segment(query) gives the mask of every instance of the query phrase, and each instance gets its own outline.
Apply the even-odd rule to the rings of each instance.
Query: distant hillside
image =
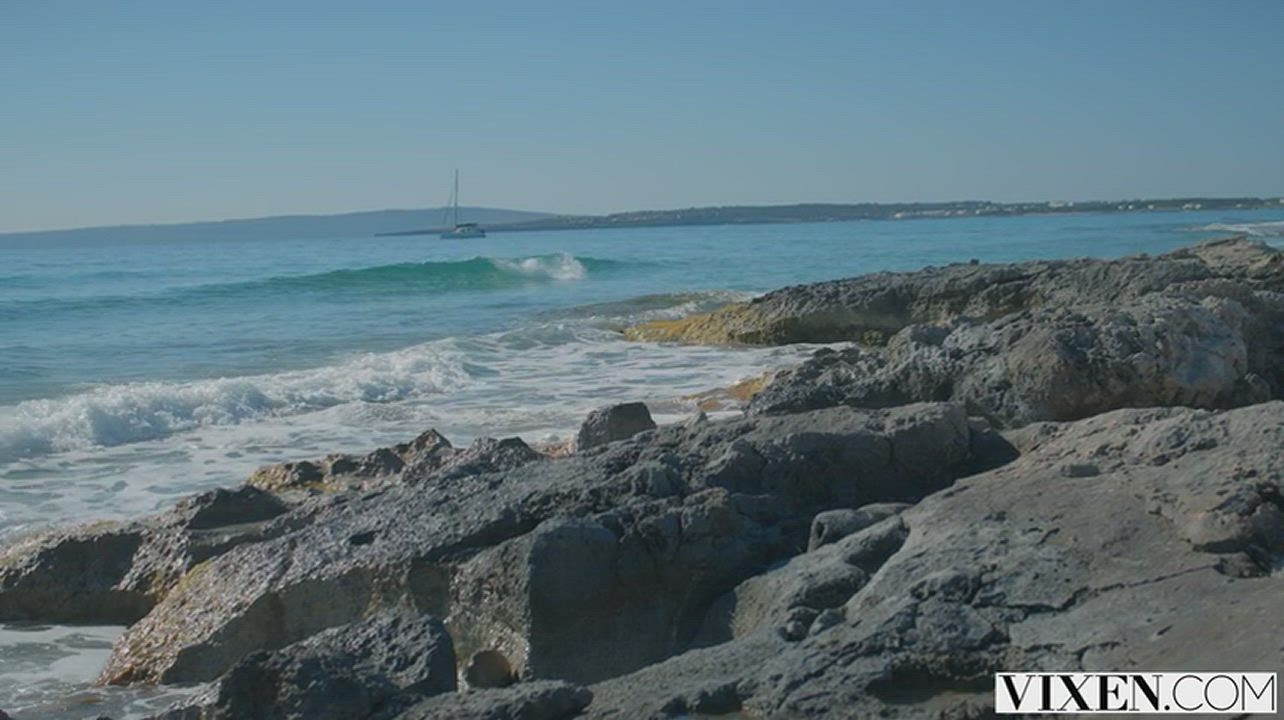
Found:
[[[961,201],[917,203],[799,204],[794,205],[701,207],[672,210],[636,211],[597,216],[548,216],[502,225],[487,225],[487,230],[502,231],[555,230],[663,226],[791,223],[989,216],[1006,216],[1059,213],[1095,213],[1272,208],[1284,207],[1284,199],[1247,197],[1233,198],[1212,198],[1191,197],[1181,198],[1110,201],[1001,203],[985,201]],[[385,233],[389,235],[412,235],[439,232],[439,223],[428,228]]]
[[[190,239],[291,239],[341,237],[361,238],[401,230],[407,227],[440,226],[446,213],[444,208],[369,211],[330,215],[295,215],[171,224],[117,226],[0,234],[0,244],[28,240],[40,242],[65,240],[90,242],[122,239],[161,240],[179,237]],[[490,208],[460,207],[462,219],[490,226],[525,222],[554,216],[544,213]]]

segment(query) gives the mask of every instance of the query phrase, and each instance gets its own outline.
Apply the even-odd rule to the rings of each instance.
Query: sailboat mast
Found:
[[[459,222],[459,172],[456,168],[454,175],[454,188],[452,196],[454,200],[453,209],[454,214],[453,223],[454,225],[458,226]]]

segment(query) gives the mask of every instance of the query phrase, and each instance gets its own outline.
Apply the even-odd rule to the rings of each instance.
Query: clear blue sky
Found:
[[[604,2],[127,2],[0,1],[0,231],[438,205],[447,199],[451,171],[463,170],[465,204],[567,212],[598,212],[697,205],[967,199],[1086,199],[1148,196],[1284,194],[1284,3],[1279,0],[1054,2]]]

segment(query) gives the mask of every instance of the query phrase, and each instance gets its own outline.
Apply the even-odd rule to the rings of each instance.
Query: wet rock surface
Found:
[[[0,554],[0,621],[28,620],[75,623],[132,623],[144,615],[181,577],[198,564],[243,543],[262,541],[280,531],[271,528],[271,520],[286,512],[287,504],[277,497],[248,485],[234,490],[217,489],[181,500],[172,511],[140,521],[129,523],[95,523],[68,531],[58,530],[22,540]]]
[[[0,552],[0,620],[129,624],[101,678],[103,683],[209,683],[203,692],[162,718],[337,717],[372,720],[447,718],[670,718],[711,715],[775,718],[978,718],[991,716],[994,671],[1155,670],[1284,670],[1284,643],[1274,629],[1284,606],[1284,427],[1282,255],[1262,245],[1228,240],[1153,258],[963,266],[790,288],[687,324],[723,341],[860,340],[863,345],[821,351],[756,394],[744,418],[654,426],[646,407],[607,407],[586,421],[577,452],[553,459],[516,439],[482,439],[461,450],[435,432],[364,455],[339,455],[263,468],[244,487],[192,496],[167,513],[129,523],[97,524],[25,538]]]

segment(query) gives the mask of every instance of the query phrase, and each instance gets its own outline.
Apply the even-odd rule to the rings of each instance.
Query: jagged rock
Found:
[[[5,549],[0,558],[0,621],[25,620],[80,623],[131,624],[146,614],[191,570],[239,545],[267,540],[289,533],[311,521],[311,514],[326,503],[312,501],[298,491],[326,486],[332,493],[363,488],[368,481],[421,483],[445,476],[464,476],[511,469],[544,457],[518,439],[479,439],[466,449],[456,450],[436,431],[428,431],[414,440],[362,456],[335,455],[318,462],[287,463],[258,470],[246,485],[232,490],[220,488],[183,499],[170,511],[132,523],[95,523],[68,530],[56,530],[29,537]]]
[[[282,533],[285,529],[274,526],[273,521],[287,512],[290,506],[272,494],[247,485],[231,490],[219,488],[179,501],[174,509],[149,520],[144,542],[133,558],[133,565],[124,579],[124,586],[146,594],[153,603],[160,600],[186,573],[199,564],[242,544],[262,541]]]
[[[574,454],[575,450],[575,437],[567,437],[565,438],[555,438],[544,441],[534,443],[531,447],[542,455],[551,458],[563,458]]]
[[[320,490],[327,491],[368,487],[375,483],[395,481],[407,467],[416,467],[419,474],[426,474],[445,463],[454,453],[454,449],[448,440],[435,430],[428,430],[410,442],[398,444],[388,448],[381,448],[361,456],[344,454],[330,455],[315,461],[290,462],[259,468],[247,481],[248,485],[272,492]]]
[[[513,469],[534,461],[545,459],[544,455],[536,451],[519,438],[514,437],[498,440],[491,438],[480,438],[464,450],[433,456],[440,461],[428,464],[417,463],[407,468],[403,481],[410,483],[432,479],[481,474]]]
[[[614,405],[591,412],[578,432],[576,446],[580,451],[615,441],[625,439],[642,432],[656,427],[645,404],[637,402]]]
[[[823,512],[817,515],[812,522],[808,545],[808,553],[824,545],[832,543],[899,513],[910,506],[904,503],[876,503],[853,509],[840,509]]]
[[[249,651],[281,647],[330,627],[352,622],[373,607],[409,604],[446,619],[462,654],[489,647],[504,654],[520,676],[601,679],[607,673],[625,672],[679,651],[694,637],[708,604],[743,580],[805,545],[811,518],[820,510],[883,501],[910,501],[947,485],[970,460],[974,432],[957,406],[925,405],[877,411],[836,408],[792,416],[668,426],[608,445],[598,452],[477,475],[442,475],[431,482],[388,485],[357,495],[320,496],[273,522],[292,531],[272,540],[242,546],[198,566],[146,617],[124,633],[102,678],[108,682],[213,680]],[[669,466],[668,487],[639,486],[633,467]],[[733,447],[751,462],[723,462]]]
[[[161,714],[155,720],[236,720],[243,717],[267,720],[363,720],[385,710],[394,697],[397,705],[410,705],[407,695],[418,699],[456,690],[454,649],[449,635],[439,620],[412,612],[402,611],[382,614],[351,625],[334,628],[278,650],[253,652],[239,661],[215,683],[190,700]]]
[[[133,558],[143,541],[144,531],[138,524],[103,523],[67,531],[59,531],[26,539],[8,548],[0,558],[0,621],[33,620],[70,623],[81,622],[130,623],[143,615],[152,607],[146,595],[120,586],[132,565]]]
[[[449,441],[434,430],[429,430],[410,442],[376,450],[363,456],[333,455],[314,461],[290,462],[261,468],[250,477],[246,484],[277,493],[320,492],[372,489],[391,484],[422,482],[450,475],[462,476],[509,469],[546,457],[518,438],[480,438],[467,448],[455,449]]]
[[[504,689],[496,689],[437,696],[397,714],[394,720],[568,720],[579,715],[592,701],[592,694],[587,688],[560,681],[536,681],[517,684]]]
[[[1284,609],[1278,569],[1284,548],[1284,403],[1274,402],[1223,412],[1176,409],[1121,410],[1074,423],[1033,425],[1019,444],[1026,451],[1018,460],[934,494],[901,513],[742,583],[706,622],[738,618],[721,642],[595,685],[589,718],[667,717],[684,712],[701,712],[701,703],[717,697],[718,712],[742,711],[753,717],[984,717],[992,713],[993,673],[999,670],[1041,671],[1132,670],[1161,667],[1199,672],[1242,666],[1275,673],[1284,669],[1284,652],[1275,633],[1263,632]],[[1060,470],[1068,463],[1092,463],[1100,473],[1069,478]]]
[[[569,679],[580,682],[596,680],[648,664],[681,649],[694,628],[686,627],[711,598],[787,548],[764,520],[725,491],[711,490],[688,497],[686,502],[660,502],[628,512],[617,512],[593,519],[550,519],[533,532],[482,553],[461,569],[451,626],[464,642],[485,631],[476,641],[489,641],[513,658],[522,658],[520,669],[524,677]],[[657,567],[658,556],[670,559]]]
[[[795,557],[780,568],[747,580],[717,603],[706,617],[701,636],[702,644],[714,644],[745,636],[763,628],[772,628],[787,640],[798,640],[806,636],[813,622],[823,611],[840,609],[847,600],[869,581],[870,573],[875,571],[903,545],[908,532],[894,512],[888,512],[882,520],[872,522],[860,530],[818,550]]]
[[[204,694],[165,719],[284,715],[323,701],[321,712],[369,720],[432,718],[620,718],[742,714],[755,717],[988,717],[995,670],[1283,669],[1284,651],[1269,629],[1284,609],[1279,570],[1284,559],[1284,402],[1258,402],[1284,389],[1284,253],[1237,241],[1204,245],[1158,258],[959,267],[789,289],[731,313],[745,342],[837,334],[880,345],[823,351],[754,398],[751,417],[656,427],[612,441],[609,417],[599,422],[607,439],[574,456],[552,461],[518,440],[483,439],[460,451],[434,433],[362,456],[336,456],[264,469],[251,486],[195,496],[168,513],[133,523],[92,526],[29,538],[0,556],[0,620],[137,622],[120,639],[102,679],[114,683],[214,681]],[[513,686],[423,697],[453,687],[455,648],[469,684]],[[1239,406],[1237,410],[1133,409],[1096,414],[1123,405]],[[422,633],[389,622],[428,623],[425,614],[445,619]],[[408,675],[440,679],[426,690]]]
[[[690,342],[708,344],[773,344],[855,341],[878,346],[910,324],[941,325],[965,317],[984,322],[1022,311],[1051,306],[1070,307],[1085,302],[1119,305],[1150,293],[1215,280],[1230,280],[1249,288],[1279,292],[1284,289],[1284,255],[1264,244],[1238,238],[1208,243],[1157,257],[1139,256],[1110,261],[1092,260],[1037,261],[1000,265],[957,264],[910,273],[877,273],[856,278],[784,288],[743,303],[733,304],[707,314],[643,324],[626,330],[625,336],[637,340]]]
[[[180,501],[173,510],[145,520],[128,524],[97,523],[65,531],[53,531],[11,546],[0,559],[0,620],[34,620],[76,623],[132,623],[144,615],[189,569],[242,543],[263,540],[271,534],[268,522],[287,511],[279,499],[254,488],[246,487],[235,490],[216,489]]]
[[[1018,313],[984,324],[963,322],[948,328],[911,326],[894,337],[885,350],[850,349],[820,353],[797,369],[784,372],[752,402],[751,413],[791,412],[837,404],[878,407],[917,401],[956,401],[999,425],[1011,428],[1039,420],[1073,420],[1124,407],[1183,405],[1210,408],[1227,408],[1264,401],[1272,396],[1279,357],[1263,353],[1268,346],[1278,354],[1284,325],[1275,325],[1273,333],[1248,334],[1265,316],[1251,316],[1240,302],[1217,297],[1198,299],[1156,293],[1121,307],[1099,305],[1047,308]]]

